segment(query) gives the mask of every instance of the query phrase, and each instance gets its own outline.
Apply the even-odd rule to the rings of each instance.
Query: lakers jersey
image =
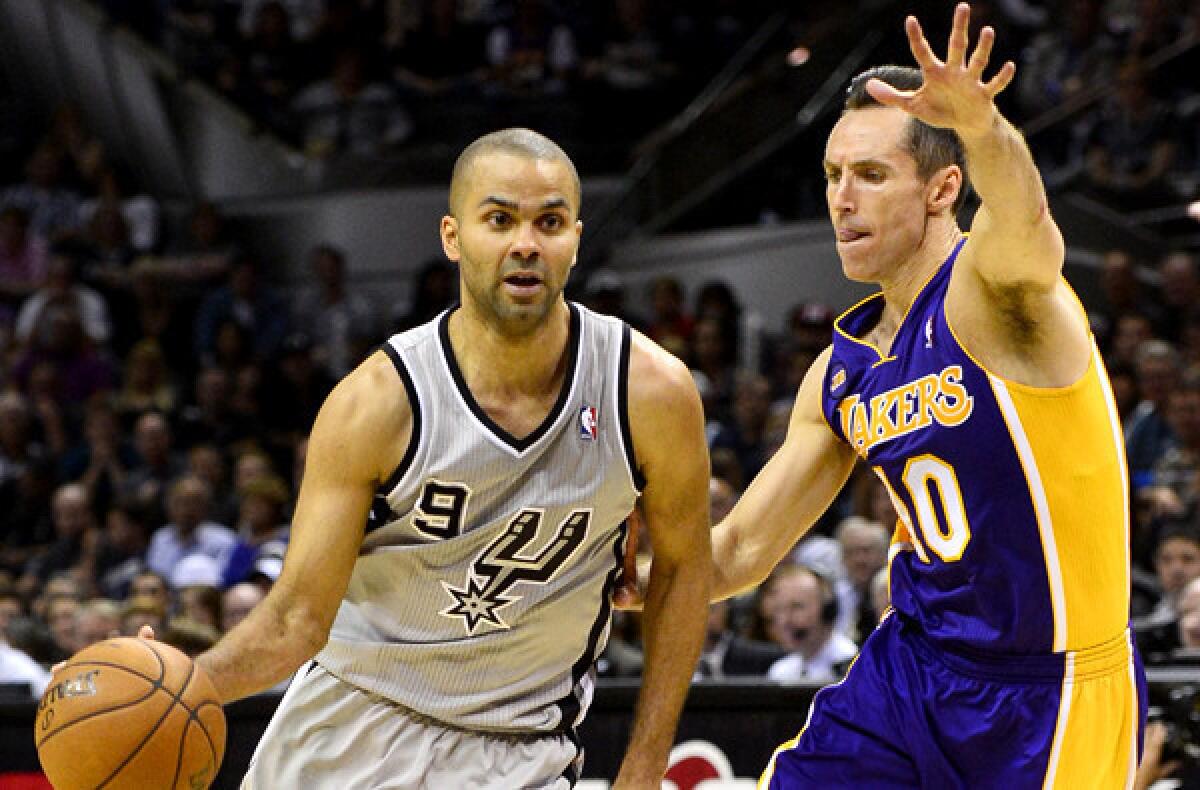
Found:
[[[1086,373],[1069,387],[1035,388],[1008,381],[984,369],[957,340],[945,314],[945,297],[960,245],[922,290],[903,319],[887,356],[861,338],[877,323],[884,304],[881,293],[866,299],[838,318],[823,389],[823,412],[833,431],[850,445],[884,482],[899,515],[889,563],[892,607],[921,627],[934,642],[995,652],[1029,654],[1081,649],[1110,640],[1126,629],[1129,608],[1128,491],[1120,426],[1106,374],[1095,343]]]
[[[639,487],[625,408],[630,335],[624,324],[571,303],[568,364],[560,396],[543,423],[527,437],[514,438],[490,419],[468,391],[448,339],[448,312],[428,324],[392,337],[384,348],[393,361],[413,411],[413,438],[401,465],[378,493],[362,547],[328,642],[316,660],[340,679],[451,726],[478,731],[564,731],[576,725],[592,699],[595,661],[607,640],[613,587],[624,555],[625,519],[633,507]]]

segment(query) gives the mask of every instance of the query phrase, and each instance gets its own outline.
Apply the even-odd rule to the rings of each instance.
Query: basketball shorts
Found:
[[[447,727],[340,680],[315,663],[308,663],[296,675],[262,737],[241,786],[243,790],[278,790],[282,788],[344,790],[444,790],[448,788],[566,790],[575,784],[583,753],[571,736],[556,734],[515,735],[472,732]]]
[[[758,786],[778,790],[789,788],[863,788],[1012,789],[1029,788],[1127,788],[1131,783],[1137,764],[1146,712],[1145,676],[1128,630],[1113,640],[1085,650],[1038,656],[969,655],[936,648],[910,623],[894,612],[872,633],[843,681],[818,691],[801,734],[777,749]]]

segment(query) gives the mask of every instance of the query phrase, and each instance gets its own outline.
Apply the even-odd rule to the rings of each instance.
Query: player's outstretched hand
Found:
[[[991,79],[985,82],[983,76],[994,43],[995,33],[991,27],[983,27],[974,51],[967,57],[970,8],[966,2],[956,5],[945,61],[940,60],[933,52],[917,19],[912,16],[907,17],[905,27],[911,50],[923,74],[923,85],[915,91],[899,90],[878,79],[871,79],[865,87],[871,96],[884,105],[899,108],[932,126],[953,129],[965,138],[986,132],[992,126],[995,109],[993,98],[1008,86],[1015,73],[1015,65],[1008,60]]]

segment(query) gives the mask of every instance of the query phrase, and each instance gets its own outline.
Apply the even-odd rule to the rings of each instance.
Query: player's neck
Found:
[[[951,254],[962,237],[962,233],[953,221],[941,223],[932,223],[928,233],[914,252],[904,263],[897,267],[893,277],[880,283],[884,297],[884,308],[873,334],[877,341],[883,340],[888,345],[906,314],[921,291]]]
[[[466,309],[460,309],[450,316],[448,329],[452,350],[468,387],[478,397],[485,394],[535,395],[558,391],[566,365],[567,347],[569,340],[570,313],[565,303],[560,301],[543,323],[528,334],[516,336],[503,333]]]

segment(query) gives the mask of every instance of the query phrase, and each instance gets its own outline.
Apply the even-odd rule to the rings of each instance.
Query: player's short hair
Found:
[[[487,134],[470,143],[458,157],[453,168],[449,196],[449,204],[451,215],[455,212],[461,192],[465,188],[466,176],[474,162],[483,155],[495,153],[505,153],[530,159],[561,162],[566,166],[572,181],[574,207],[577,213],[581,207],[581,182],[575,165],[563,149],[547,137],[535,131],[524,128],[509,128]]]
[[[971,190],[967,169],[965,151],[961,138],[951,129],[934,127],[910,115],[908,122],[908,132],[904,147],[913,157],[916,162],[919,178],[927,181],[937,170],[952,164],[957,165],[962,173],[962,184],[953,207],[956,213],[964,203]],[[867,80],[875,78],[899,90],[911,91],[919,89],[923,84],[923,77],[919,69],[894,65],[884,65],[871,68],[853,78],[847,91],[842,114],[854,110],[883,106],[866,91]]]

